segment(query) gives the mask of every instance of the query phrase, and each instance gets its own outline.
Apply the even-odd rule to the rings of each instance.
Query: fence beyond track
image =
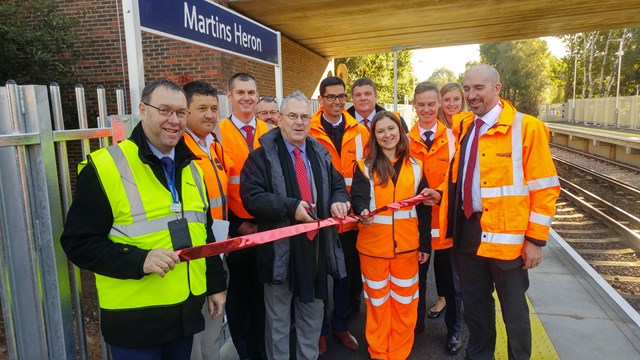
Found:
[[[575,100],[575,109],[573,100],[559,104],[547,104],[539,106],[539,119],[549,122],[570,122],[635,129],[640,129],[640,96],[624,96],[619,98],[618,105],[618,114],[616,123],[616,97],[580,99]]]

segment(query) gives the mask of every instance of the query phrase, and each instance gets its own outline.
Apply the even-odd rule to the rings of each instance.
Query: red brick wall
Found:
[[[77,31],[81,40],[78,46],[82,54],[82,61],[78,64],[81,72],[80,81],[85,87],[89,109],[96,108],[95,99],[95,89],[98,84],[105,86],[109,100],[108,113],[115,113],[115,89],[119,84],[128,92],[126,45],[124,37],[124,27],[121,2],[102,2],[83,0],[59,0],[60,11],[78,16],[81,24]],[[161,78],[167,78],[179,82],[184,82],[197,79],[208,81],[221,90],[226,91],[226,80],[236,72],[248,72],[258,79],[259,92],[263,95],[275,95],[274,67],[266,64],[203,47],[143,32],[142,37],[143,56],[145,63],[145,78],[146,82]],[[310,97],[319,81],[328,62],[325,58],[282,36],[283,84],[285,96],[296,90],[300,90]],[[227,0],[217,1],[226,7]],[[89,115],[90,119],[98,115],[94,113]]]

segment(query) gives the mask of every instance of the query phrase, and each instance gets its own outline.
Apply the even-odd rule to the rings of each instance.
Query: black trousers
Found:
[[[453,248],[439,250],[434,250],[432,256],[423,264],[419,265],[419,293],[417,326],[425,321],[427,312],[426,294],[427,286],[427,271],[431,260],[433,257],[436,282],[439,296],[444,296],[446,301],[445,320],[449,335],[460,330],[462,302],[459,285],[459,281]]]
[[[509,261],[492,259],[478,256],[463,246],[457,246],[456,256],[461,284],[462,297],[465,308],[465,320],[468,326],[470,334],[466,355],[468,359],[493,359],[496,342],[495,318],[496,314],[495,301],[492,294],[495,288],[501,307],[501,312],[506,328],[508,340],[508,353],[509,359],[531,359],[531,332],[528,307],[526,301],[525,293],[529,286],[528,271],[522,269],[524,262],[520,257]],[[478,242],[481,236],[480,219],[473,215],[470,219],[463,218],[460,230],[460,244],[467,242]]]
[[[256,248],[249,248],[229,253],[226,258],[229,274],[229,280],[227,292],[226,311],[230,331],[234,345],[241,359],[266,359],[264,338],[265,326],[264,285],[257,280]]]

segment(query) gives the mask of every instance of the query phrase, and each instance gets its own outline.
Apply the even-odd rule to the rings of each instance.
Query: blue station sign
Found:
[[[276,32],[252,20],[215,3],[204,0],[188,0],[184,1],[168,0],[138,0],[141,29],[148,32],[228,52],[278,66],[278,37]]]

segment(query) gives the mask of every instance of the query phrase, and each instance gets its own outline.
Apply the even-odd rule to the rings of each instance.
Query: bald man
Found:
[[[494,287],[498,295],[507,332],[509,359],[529,359],[531,355],[531,330],[525,293],[529,286],[528,270],[536,268],[542,262],[542,248],[546,243],[560,187],[548,144],[548,130],[544,123],[534,117],[520,113],[511,103],[499,97],[501,86],[499,73],[490,65],[482,64],[468,70],[464,79],[464,94],[473,112],[462,113],[462,122],[455,125],[454,132],[459,132],[460,141],[456,141],[457,147],[442,199],[440,216],[441,238],[452,237],[460,276],[462,295],[470,336],[466,353],[466,359],[493,359],[496,341]]]

